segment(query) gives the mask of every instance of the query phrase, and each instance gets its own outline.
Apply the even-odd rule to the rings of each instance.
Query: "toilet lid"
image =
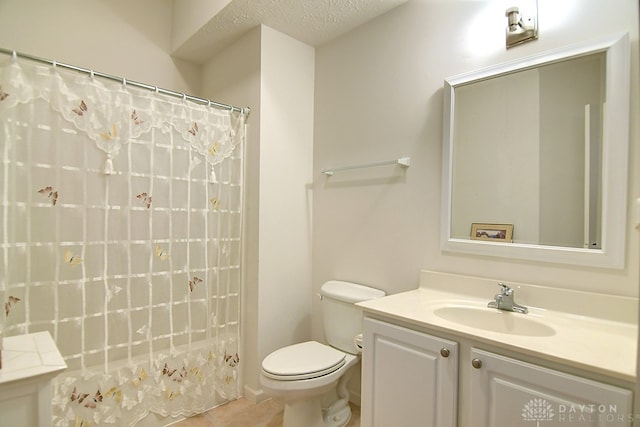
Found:
[[[308,341],[278,349],[266,357],[262,363],[262,370],[264,375],[270,378],[281,380],[294,380],[314,378],[328,374],[335,371],[341,367],[346,363],[346,357],[345,353],[328,346],[315,341]]]

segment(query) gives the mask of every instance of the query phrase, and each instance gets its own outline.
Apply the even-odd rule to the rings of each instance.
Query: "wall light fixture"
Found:
[[[537,11],[537,3],[534,10],[529,16],[524,16],[520,12],[518,7],[511,7],[506,10],[505,14],[508,22],[506,32],[506,47],[509,48],[538,38]]]

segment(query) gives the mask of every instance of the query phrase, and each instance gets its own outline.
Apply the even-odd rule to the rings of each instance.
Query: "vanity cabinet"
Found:
[[[362,427],[456,427],[458,368],[458,346],[456,342],[433,336],[427,334],[374,319],[365,318],[363,332],[363,360],[361,421]]]
[[[608,426],[629,426],[632,419],[632,392],[628,390],[524,362],[472,347],[469,361],[472,367],[468,380],[470,396],[469,414],[474,427],[525,426],[533,426],[542,421],[545,427],[562,426],[574,424],[583,427]]]
[[[389,320],[365,316],[363,338],[361,427],[423,427],[532,427],[536,426],[561,427],[572,425],[583,427],[630,427],[633,420],[632,391],[574,374],[582,372],[574,369],[572,375],[561,371],[564,367],[537,359],[457,336],[451,341],[448,333],[428,329]]]

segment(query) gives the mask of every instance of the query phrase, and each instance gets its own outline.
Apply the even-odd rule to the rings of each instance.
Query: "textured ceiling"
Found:
[[[407,1],[408,0],[232,0],[229,4],[197,31],[184,43],[172,52],[173,56],[197,63],[204,63],[219,51],[234,41],[248,30],[258,25],[263,24],[310,45],[317,46],[337,37]]]

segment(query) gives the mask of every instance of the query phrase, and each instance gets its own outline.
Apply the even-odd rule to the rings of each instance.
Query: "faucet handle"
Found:
[[[501,290],[501,294],[507,296],[508,296],[512,295],[513,291],[513,289],[503,283],[500,282],[499,285],[502,289]]]

